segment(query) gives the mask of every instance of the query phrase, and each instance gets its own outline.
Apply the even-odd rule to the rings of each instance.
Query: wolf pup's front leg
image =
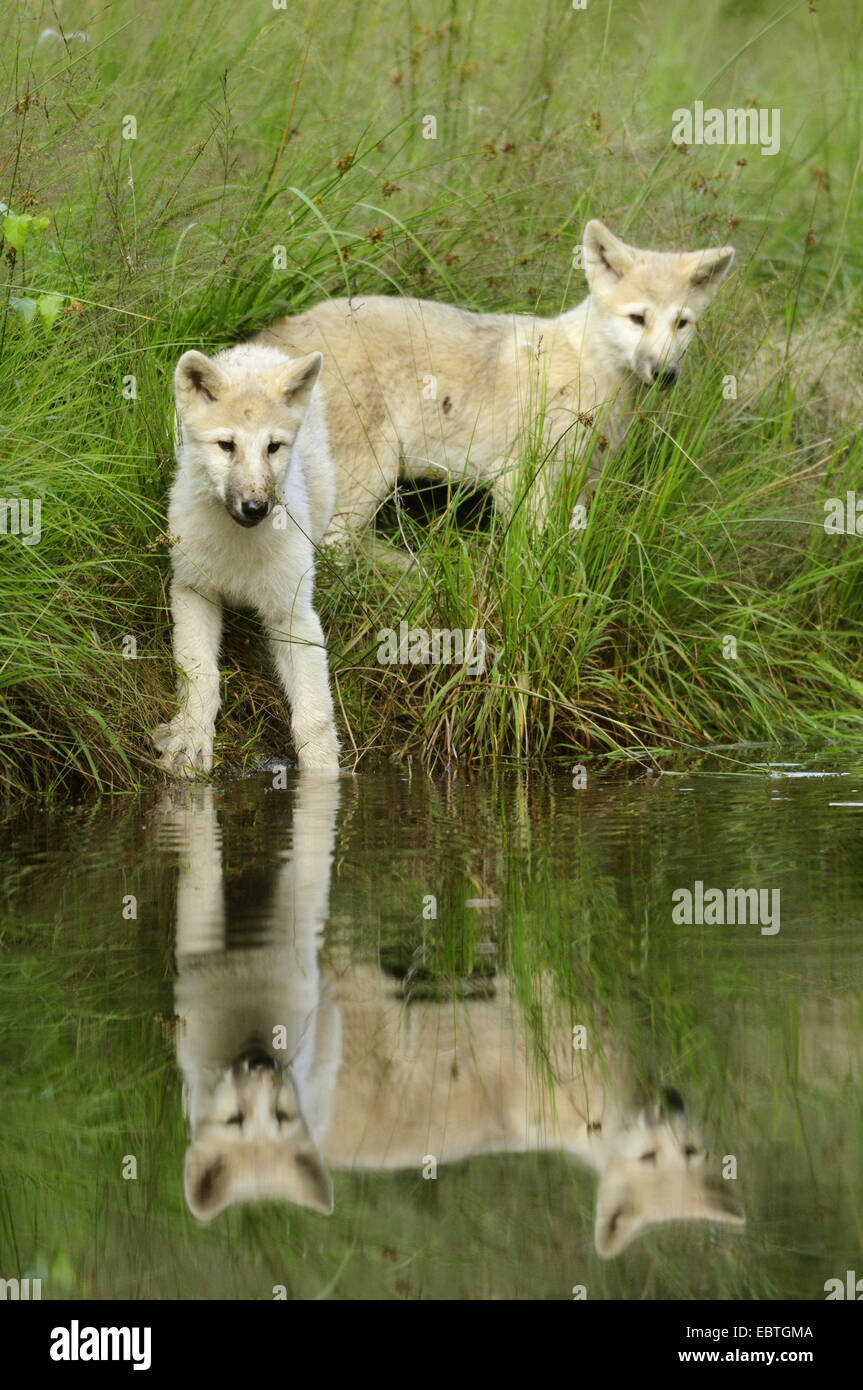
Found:
[[[160,763],[166,772],[179,776],[191,773],[209,774],[212,768],[214,727],[220,701],[218,664],[222,623],[222,607],[218,597],[207,598],[174,578],[171,588],[174,656],[179,672],[180,709],[173,720],[157,729],[154,734],[154,744],[161,754]]]
[[[273,659],[291,711],[292,733],[300,769],[338,769],[339,745],[335,727],[333,705],[329,683],[327,658],[323,631],[317,615],[312,608],[301,616],[295,608],[279,622],[267,624]]]

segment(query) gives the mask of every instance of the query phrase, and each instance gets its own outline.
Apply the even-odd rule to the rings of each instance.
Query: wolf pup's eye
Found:
[[[234,453],[235,443],[231,440],[220,440],[217,441],[220,448],[227,453]]]
[[[688,318],[681,317],[678,321],[676,326],[678,330],[682,329],[688,326],[689,322]]]
[[[629,315],[630,320],[637,325],[642,326],[645,324],[645,317],[643,314],[633,313]]]
[[[273,454],[278,451],[282,444],[278,441],[271,441],[268,445],[267,450],[268,454]]]

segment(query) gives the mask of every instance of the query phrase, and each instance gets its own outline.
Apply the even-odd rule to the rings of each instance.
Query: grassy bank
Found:
[[[833,424],[805,394],[782,382],[753,406],[723,397],[723,378],[742,377],[764,327],[851,317],[863,246],[855,186],[861,138],[860,100],[852,56],[863,22],[850,0],[813,14],[803,5],[622,6],[407,4],[214,7],[200,0],[141,9],[125,1],[63,12],[66,26],[87,31],[86,40],[39,35],[56,20],[20,10],[0,63],[0,197],[10,212],[0,272],[0,497],[42,499],[42,540],[0,535],[0,773],[9,798],[80,788],[122,789],[154,777],[145,733],[169,713],[172,699],[164,500],[171,474],[170,369],[182,349],[230,344],[281,312],[353,290],[419,294],[476,308],[560,311],[585,292],[572,256],[586,218],[598,215],[629,241],[668,249],[732,242],[740,258],[707,317],[675,393],[646,404],[622,454],[609,466],[585,532],[575,540],[566,527],[578,482],[539,538],[523,522],[429,510],[413,497],[381,523],[421,552],[421,566],[402,576],[366,557],[321,560],[318,588],[346,754],[409,754],[432,759],[553,754],[577,760],[600,752],[788,738],[863,737],[861,538],[824,533],[824,501],[863,487],[854,423]],[[286,711],[246,620],[229,622],[218,749],[224,765],[289,747]],[[756,104],[781,111],[781,151],[769,157],[752,147],[671,144],[672,112],[700,100],[719,107]],[[486,629],[486,671],[378,664],[378,631],[411,627]],[[273,246],[286,247],[286,269],[273,269]],[[435,139],[423,139],[425,117],[436,118]]]

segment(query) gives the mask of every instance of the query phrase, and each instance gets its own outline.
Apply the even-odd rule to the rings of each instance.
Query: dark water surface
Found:
[[[430,779],[390,768],[329,781],[263,773],[249,780],[31,817],[5,828],[0,1034],[2,1038],[0,1278],[42,1278],[42,1297],[125,1298],[367,1298],[587,1298],[824,1298],[824,1282],[863,1269],[860,1192],[863,1175],[863,768],[840,761],[798,764],[702,763],[697,770],[630,781],[541,773]],[[747,920],[715,921],[709,903],[723,904]]]

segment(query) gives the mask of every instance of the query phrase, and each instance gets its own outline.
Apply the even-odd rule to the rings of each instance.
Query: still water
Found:
[[[748,761],[718,755],[691,768],[626,780],[548,772],[431,778],[390,767],[332,779],[271,774],[30,817],[5,827],[0,1033],[2,1037],[0,1277],[41,1278],[44,1298],[759,1298],[823,1299],[825,1282],[863,1268],[860,1200],[863,1152],[863,766],[775,758],[753,751]]]

